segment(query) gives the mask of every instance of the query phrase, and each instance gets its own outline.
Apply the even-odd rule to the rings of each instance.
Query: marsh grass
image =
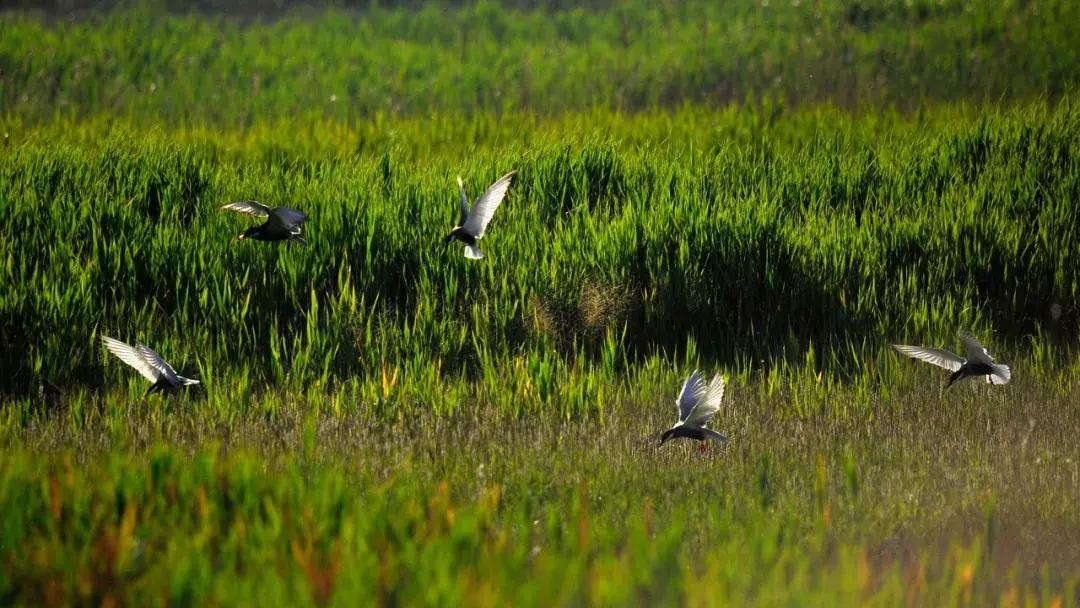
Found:
[[[730,444],[703,452],[684,442],[657,449],[658,434],[673,419],[672,386],[626,389],[613,396],[604,425],[540,414],[526,422],[490,406],[375,425],[366,415],[322,413],[302,398],[272,393],[273,414],[257,408],[224,424],[183,398],[120,406],[124,396],[108,392],[81,423],[61,414],[35,414],[28,425],[4,425],[3,546],[12,548],[5,562],[5,597],[21,601],[97,599],[174,598],[186,603],[229,602],[248,596],[273,603],[369,600],[431,603],[720,602],[769,604],[778,601],[997,603],[1011,594],[1046,599],[1072,597],[1080,526],[1075,506],[1080,456],[1071,432],[1078,422],[1074,401],[1021,378],[998,392],[970,382],[943,393],[939,382],[869,404],[873,415],[793,417],[790,396],[761,397],[753,386],[734,386],[715,426],[731,436]]]
[[[141,132],[98,121],[36,128],[9,121],[9,151],[0,158],[0,199],[6,219],[0,281],[0,335],[7,346],[0,389],[12,397],[29,398],[131,380],[131,373],[102,356],[100,334],[149,343],[182,370],[199,375],[219,408],[265,386],[296,389],[349,388],[362,397],[362,407],[454,409],[479,379],[506,385],[526,399],[485,396],[521,413],[553,408],[568,416],[599,414],[601,387],[624,369],[654,356],[714,361],[743,378],[762,373],[770,390],[803,371],[808,382],[852,382],[868,392],[893,381],[898,367],[884,347],[892,341],[951,345],[956,327],[971,328],[1009,358],[1031,357],[1040,374],[1069,363],[1077,330],[1078,180],[1076,111],[1069,102],[1054,106],[1030,105],[989,114],[955,109],[927,118],[854,118],[827,110],[804,110],[757,129],[753,110],[652,115],[494,121],[491,139],[459,126],[451,134],[460,145],[415,152],[444,119],[403,121],[390,148],[356,150],[379,126],[355,131],[313,126],[317,148],[300,139],[292,152],[280,135],[290,124],[243,132]],[[455,220],[454,175],[461,172],[470,184],[486,183],[512,167],[520,172],[485,244],[491,253],[485,264],[470,264],[439,241]],[[250,222],[216,208],[240,197],[293,205],[309,213],[309,249],[233,241]]]
[[[609,11],[492,5],[285,12],[272,19],[190,13],[167,3],[65,19],[12,11],[0,16],[0,604],[341,605],[1076,605],[1080,538],[1077,377],[1080,121],[1069,91],[1075,84],[1075,3],[860,2],[620,4]],[[725,372],[730,386],[715,427],[732,438],[727,446],[655,445],[672,420],[678,384],[693,367]],[[1015,374],[1004,388],[967,381],[945,392],[943,371],[896,356],[889,342],[955,347],[957,328],[972,329]],[[455,174],[475,191],[512,168],[518,175],[484,242],[487,259],[473,264],[440,243],[457,215]],[[252,221],[216,209],[242,197],[295,206],[309,213],[309,249],[232,241]],[[102,334],[148,343],[202,386],[144,399],[145,381],[99,347]]]
[[[18,10],[0,11],[0,105],[31,119],[108,114],[175,123],[251,126],[268,117],[332,118],[338,121],[368,121],[373,114],[422,116],[436,110],[458,115],[523,109],[549,115],[597,108],[631,111],[679,107],[687,103],[716,106],[764,97],[790,104],[830,102],[848,108],[895,106],[915,109],[929,102],[967,100],[991,103],[1043,96],[1054,99],[1076,88],[1078,33],[1066,24],[1080,22],[1080,9],[1070,0],[973,4],[959,0],[827,0],[816,2],[711,2],[694,0],[659,4],[646,0],[567,7],[560,2],[479,2],[426,4],[421,7],[348,2],[304,3],[285,11],[283,2],[80,2],[63,2],[63,6],[115,6],[115,10],[86,11],[58,18]],[[338,7],[315,11],[310,4],[327,4]],[[272,12],[272,18],[258,18],[259,8]]]

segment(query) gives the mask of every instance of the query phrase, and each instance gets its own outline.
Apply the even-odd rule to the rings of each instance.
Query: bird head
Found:
[[[237,236],[235,240],[243,240],[256,234],[259,232],[259,227],[255,226],[249,228],[243,233]]]
[[[662,435],[659,447],[663,446],[665,442],[672,438],[673,434],[674,434],[675,430],[674,428],[666,430]]]

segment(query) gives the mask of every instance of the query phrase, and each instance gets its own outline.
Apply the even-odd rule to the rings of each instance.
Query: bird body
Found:
[[[266,241],[279,241],[286,240],[307,246],[307,242],[301,235],[301,225],[308,220],[308,216],[302,212],[288,207],[280,206],[272,208],[256,201],[250,200],[231,203],[224,205],[219,209],[238,212],[259,217],[265,217],[266,221],[258,226],[253,226],[237,237],[237,240],[251,239]]]
[[[721,443],[726,443],[727,439],[724,435],[705,427],[719,410],[725,389],[723,377],[717,374],[707,383],[702,375],[695,369],[684,382],[676,402],[678,417],[678,422],[661,435],[661,446],[672,438],[688,438],[702,441],[713,439]]]
[[[480,259],[484,256],[476,243],[483,237],[495,211],[504,199],[509,186],[517,171],[511,171],[492,184],[470,207],[468,197],[465,191],[463,181],[459,175],[458,180],[460,195],[460,218],[459,222],[445,239],[446,245],[457,239],[465,244],[465,257],[471,259]]]
[[[893,348],[903,355],[936,365],[952,372],[946,388],[967,377],[985,376],[987,383],[1001,385],[1008,383],[1011,378],[1011,371],[1008,366],[997,363],[981,344],[968,332],[961,330],[958,334],[965,347],[966,357],[962,357],[950,351],[943,349],[894,344]]]
[[[154,350],[142,344],[137,343],[133,346],[104,335],[102,339],[106,348],[113,354],[132,367],[152,383],[146,395],[196,384],[201,384],[199,380],[188,378],[181,376]]]

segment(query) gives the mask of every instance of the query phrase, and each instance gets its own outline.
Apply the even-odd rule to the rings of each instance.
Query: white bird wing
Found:
[[[990,365],[994,365],[994,359],[987,351],[977,340],[973,335],[966,331],[961,331],[957,333],[964,345],[968,360],[980,362]]]
[[[151,365],[174,384],[179,383],[178,375],[172,367],[154,350],[142,344],[138,344],[137,349],[147,363]]]
[[[517,171],[511,171],[492,184],[476,201],[469,212],[468,217],[462,226],[465,231],[477,239],[482,238],[489,223],[505,196],[511,181]]]
[[[706,389],[705,382],[697,370],[695,370],[685,379],[676,402],[678,417],[678,423],[684,423],[691,414],[704,395]]]
[[[939,349],[905,345],[898,345],[894,344],[893,348],[903,355],[927,362],[954,372],[958,370],[966,361],[961,357],[945,349]]]
[[[268,217],[272,212],[271,208],[263,204],[253,200],[240,201],[227,204],[220,207],[221,210],[228,210],[260,217]]]
[[[102,339],[104,344],[109,351],[140,373],[144,377],[152,382],[157,382],[163,373],[153,365],[146,360],[140,350],[118,340],[103,335]]]
[[[719,410],[725,390],[725,385],[723,377],[716,373],[705,389],[703,396],[692,410],[684,421],[684,425],[694,427],[705,427]]]
[[[460,194],[460,215],[459,224],[464,224],[467,220],[469,216],[469,201],[465,191],[463,181],[460,175],[457,178]]]

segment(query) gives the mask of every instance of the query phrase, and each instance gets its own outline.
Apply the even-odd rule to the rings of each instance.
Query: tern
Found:
[[[516,171],[511,171],[492,184],[472,205],[471,209],[461,176],[457,176],[460,193],[460,222],[445,239],[446,245],[458,239],[466,244],[464,256],[470,259],[480,259],[484,257],[476,242],[483,238],[485,231],[495,212],[504,198]]]
[[[236,237],[238,241],[248,238],[265,241],[276,241],[287,240],[306,246],[307,242],[301,235],[301,225],[308,220],[308,216],[302,212],[288,207],[281,206],[272,208],[256,201],[250,200],[230,203],[222,206],[220,210],[227,210],[267,218],[263,224],[249,228],[242,234]]]
[[[704,378],[696,369],[684,382],[676,402],[678,419],[674,426],[663,433],[661,437],[661,446],[670,439],[682,437],[703,441],[711,438],[721,443],[726,443],[727,439],[724,435],[705,427],[719,410],[725,389],[724,379],[717,373],[707,385]]]
[[[153,383],[145,395],[149,395],[156,392],[170,390],[190,385],[199,384],[199,380],[191,379],[178,375],[175,371],[157,352],[142,344],[137,343],[133,346],[103,335],[102,341],[108,350]]]
[[[903,355],[936,365],[952,372],[946,388],[950,387],[956,382],[970,376],[985,376],[988,383],[995,385],[1007,384],[1012,376],[1009,366],[997,363],[982,345],[969,332],[961,331],[957,333],[964,344],[967,357],[962,357],[950,351],[943,349],[894,344],[893,348]]]

